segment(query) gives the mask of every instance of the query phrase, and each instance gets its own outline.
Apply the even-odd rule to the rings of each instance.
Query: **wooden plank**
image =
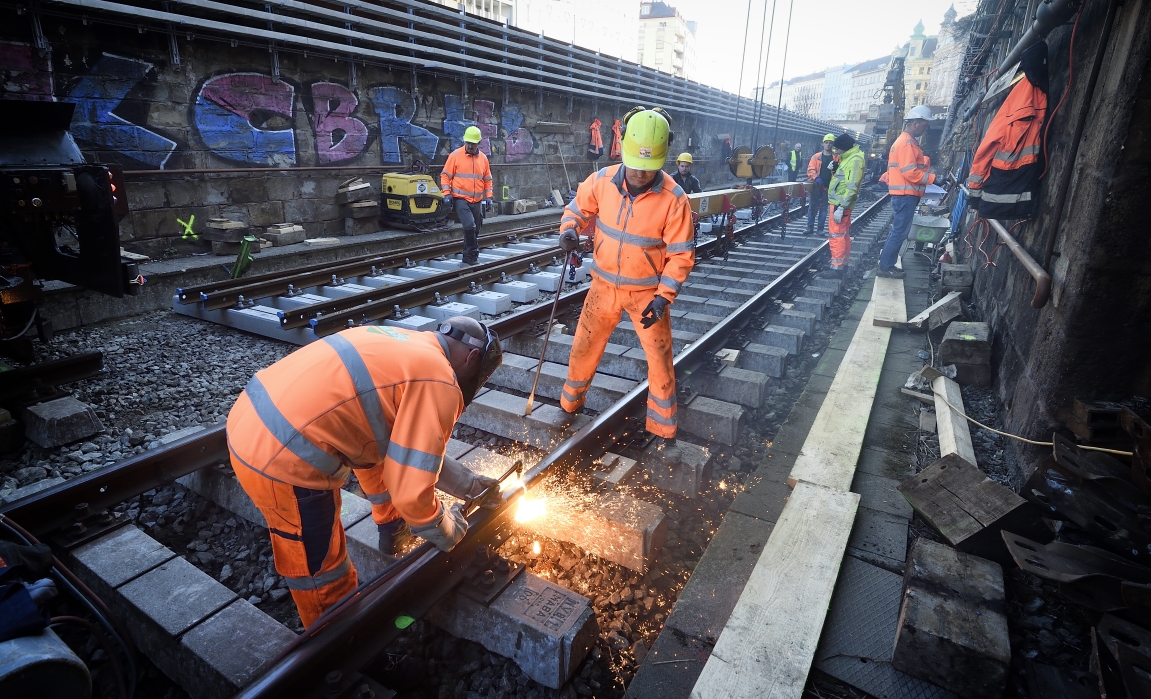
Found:
[[[876,326],[871,322],[876,305],[874,296],[866,309],[788,478],[788,483],[794,487],[799,480],[842,491],[850,490],[891,332],[890,328]]]
[[[752,189],[747,188],[712,190],[688,195],[691,211],[703,215],[722,213],[723,209],[723,200],[726,195],[730,204],[738,208],[745,208],[752,205]],[[782,200],[785,194],[794,197],[804,196],[810,187],[810,183],[779,183],[767,185],[758,185],[754,187],[764,202],[777,202]]]
[[[923,329],[926,323],[930,331],[963,314],[960,302],[961,292],[951,292],[908,321],[907,326],[913,329]]]
[[[903,327],[907,321],[903,280],[883,277],[876,277],[874,287],[872,305],[875,305],[873,325],[891,328],[896,327]]]
[[[859,494],[836,491],[802,482],[795,487],[749,579],[690,695],[694,699],[800,699],[806,682],[859,503]]]
[[[960,387],[956,382],[944,376],[939,376],[932,383],[936,410],[941,457],[951,454],[956,454],[973,465],[978,466],[973,448],[967,420],[956,411],[966,412],[963,405]],[[948,407],[948,403],[956,409]]]
[[[915,398],[923,402],[934,405],[935,399],[933,395],[931,395],[919,392],[906,388],[901,388],[901,393],[910,397]]]

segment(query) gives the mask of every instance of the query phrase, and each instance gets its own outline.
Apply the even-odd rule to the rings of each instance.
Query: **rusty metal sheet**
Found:
[[[1036,576],[1059,583],[1061,594],[1074,602],[1102,612],[1114,611],[1126,607],[1122,594],[1122,582],[1127,581],[1145,585],[1151,583],[1151,569],[1130,562],[1112,553],[1095,547],[1074,545],[1057,541],[1044,545],[1005,531],[1001,533],[1009,552],[1021,569]]]

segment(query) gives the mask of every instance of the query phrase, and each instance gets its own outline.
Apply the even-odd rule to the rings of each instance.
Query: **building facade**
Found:
[[[970,18],[957,21],[954,6],[945,13],[939,36],[939,41],[933,59],[927,104],[934,107],[948,107],[955,92],[961,65],[971,26]]]
[[[849,118],[849,111],[850,97],[852,90],[852,66],[844,64],[837,67],[826,69],[824,79],[819,117],[826,120],[843,120]]]
[[[906,108],[928,104],[929,88],[934,60],[934,53],[938,43],[938,36],[925,36],[922,20],[915,27],[909,42],[902,47],[905,57],[905,65],[904,86],[906,98]]]
[[[480,16],[489,19],[515,25],[516,5],[516,0],[436,0],[438,4],[454,9],[462,10],[469,14]]]
[[[608,56],[631,59],[638,23],[639,0],[516,0],[513,24],[519,28],[542,34],[549,38],[573,44]]]
[[[866,121],[871,106],[879,103],[882,99],[882,91],[891,60],[891,56],[884,56],[858,64],[851,69],[851,83],[848,107],[848,120],[857,120]]]
[[[695,23],[684,19],[675,8],[664,3],[643,1],[639,3],[636,60],[641,65],[687,79],[695,78],[696,53],[695,38]]]

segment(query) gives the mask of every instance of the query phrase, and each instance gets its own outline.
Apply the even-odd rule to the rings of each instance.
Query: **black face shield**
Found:
[[[470,404],[479,388],[489,380],[494,372],[502,364],[502,349],[497,334],[481,322],[486,337],[477,338],[452,325],[446,321],[438,327],[438,332],[447,337],[454,339],[480,351],[481,359],[479,370],[473,379],[465,381],[461,380],[460,385],[466,406]]]

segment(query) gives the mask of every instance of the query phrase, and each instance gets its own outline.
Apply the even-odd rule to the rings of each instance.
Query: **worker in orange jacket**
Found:
[[[239,482],[267,520],[276,569],[286,582],[305,626],[358,586],[357,574],[347,554],[344,530],[340,522],[341,488],[353,470],[371,506],[382,553],[396,555],[412,533],[446,551],[457,545],[467,531],[467,522],[458,504],[446,510],[433,492],[437,486],[454,497],[477,497],[497,482],[478,475],[444,454],[456,420],[503,359],[498,337],[478,320],[454,316],[433,332],[419,332],[395,327],[367,326],[349,329],[307,345],[254,375],[228,414],[226,431],[232,466]]]
[[[478,149],[482,136],[478,127],[468,126],[463,135],[463,145],[451,153],[444,165],[440,175],[445,207],[449,212],[454,208],[457,218],[463,227],[464,240],[463,263],[468,264],[477,263],[479,251],[478,237],[485,213],[491,210],[493,195],[493,184],[490,166],[487,156]]]
[[[579,185],[576,198],[567,206],[560,225],[560,245],[569,252],[579,245],[578,229],[591,231],[593,258],[589,267],[593,280],[585,300],[570,355],[569,368],[560,403],[565,412],[576,412],[582,405],[611,333],[619,322],[623,310],[628,312],[647,358],[648,373],[647,430],[665,439],[659,450],[666,463],[681,460],[675,441],[677,430],[677,410],[669,308],[694,265],[693,223],[687,195],[663,169],[672,137],[669,120],[662,110],[635,109],[625,118],[622,148],[623,164],[600,169]]]
[[[910,109],[905,118],[904,128],[890,148],[886,175],[893,215],[892,228],[880,254],[878,276],[902,279],[905,275],[902,270],[895,267],[900,249],[910,230],[915,212],[927,186],[935,182],[935,175],[929,172],[930,162],[924,154],[917,140],[927,132],[932,115],[929,107],[922,105]]]
[[[813,184],[810,195],[808,206],[806,235],[813,235],[817,227],[822,234],[826,222],[828,211],[828,189],[839,159],[833,151],[834,134],[829,133],[824,136],[822,142],[822,150],[813,154],[809,161],[807,169],[807,177]]]

